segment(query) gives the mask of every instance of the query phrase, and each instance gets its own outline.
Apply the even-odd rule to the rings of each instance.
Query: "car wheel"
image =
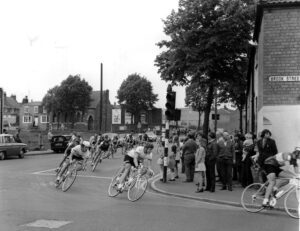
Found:
[[[6,157],[5,153],[4,152],[0,152],[0,160],[4,160]]]
[[[18,154],[19,158],[23,159],[21,158],[24,158],[24,155],[25,153],[23,149],[21,149],[19,155]]]

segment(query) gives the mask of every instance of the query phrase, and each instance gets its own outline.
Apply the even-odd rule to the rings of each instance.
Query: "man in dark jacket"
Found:
[[[198,146],[194,139],[195,139],[195,137],[194,133],[189,133],[188,135],[188,139],[184,144],[182,148],[182,150],[184,161],[185,166],[186,180],[185,182],[193,182],[194,177],[195,163],[195,154],[197,150]]]
[[[234,144],[230,139],[228,132],[224,132],[223,135],[224,141],[218,143],[218,159],[220,164],[221,176],[222,183],[223,187],[222,186],[221,190],[226,190],[226,186],[228,186],[228,190],[232,192],[232,177],[233,165],[235,162],[235,153]]]
[[[211,132],[209,134],[209,139],[206,151],[207,151],[206,154],[205,162],[206,168],[207,186],[206,190],[212,192],[216,191],[215,190],[215,170],[216,162],[218,151],[218,147],[215,133]]]
[[[278,153],[278,152],[275,140],[274,140],[270,138],[272,134],[271,133],[268,129],[264,129],[261,133],[261,139],[258,140],[256,144],[256,146],[257,154],[254,156],[254,160],[257,161],[257,162],[261,168],[262,169],[264,169],[264,161],[269,157],[274,155]],[[266,181],[266,179],[263,179],[263,181]]]

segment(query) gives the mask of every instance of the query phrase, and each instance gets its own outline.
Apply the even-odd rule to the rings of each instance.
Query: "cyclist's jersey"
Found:
[[[110,144],[110,140],[103,140],[105,141],[101,142],[100,147],[101,150],[103,151],[107,151],[109,148]]]
[[[112,143],[116,145],[118,142],[118,138],[116,136],[114,139],[113,137]]]
[[[84,158],[84,159],[89,157],[90,153],[88,150],[85,152],[84,153],[81,149],[81,145],[79,145],[75,146],[75,147],[71,149],[71,153],[72,155],[80,158]]]
[[[279,153],[266,159],[264,162],[265,165],[271,165],[276,167],[280,167],[285,165],[285,160],[283,158],[283,153]],[[295,167],[297,167],[297,163],[296,159],[292,159],[288,162],[291,162],[289,163]]]
[[[133,158],[142,159],[144,159],[141,156],[141,154],[144,154],[144,148],[143,146],[139,146],[135,148],[129,151],[128,151],[127,155]],[[151,158],[152,161],[152,152],[147,156]]]

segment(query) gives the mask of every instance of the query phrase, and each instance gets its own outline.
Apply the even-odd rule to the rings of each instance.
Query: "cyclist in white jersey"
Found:
[[[139,162],[141,162],[146,159],[151,161],[152,159],[152,155],[153,145],[149,143],[148,143],[143,146],[139,146],[135,148],[134,148],[127,152],[124,158],[124,171],[122,175],[119,180],[119,184],[118,187],[120,190],[123,186],[125,179],[129,174],[131,167],[131,166],[136,167],[137,167]]]
[[[292,153],[287,152],[279,153],[266,159],[264,162],[264,170],[266,171],[267,177],[269,183],[265,193],[265,197],[263,201],[263,206],[268,206],[269,204],[269,199],[272,192],[273,190],[275,197],[276,197],[278,189],[288,183],[287,179],[286,181],[279,178],[289,178],[297,176],[299,172],[298,166],[300,166],[300,151],[298,150],[297,150]],[[286,169],[282,169],[285,165]],[[291,169],[290,166],[294,170],[289,170]],[[277,179],[276,181],[276,177],[278,177]]]

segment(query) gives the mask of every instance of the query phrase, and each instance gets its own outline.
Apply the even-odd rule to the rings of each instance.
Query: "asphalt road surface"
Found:
[[[48,230],[93,231],[151,231],[172,231],[207,230],[237,231],[247,230],[294,231],[299,230],[299,222],[288,217],[285,213],[271,212],[267,214],[254,214],[246,213],[242,208],[213,204],[167,196],[156,193],[149,189],[143,197],[137,202],[128,201],[126,192],[114,198],[108,197],[107,192],[111,177],[122,163],[122,159],[119,154],[116,159],[104,160],[97,168],[95,172],[91,172],[89,167],[86,172],[79,172],[79,176],[72,187],[66,192],[56,189],[53,182],[55,178],[53,170],[57,165],[63,154],[49,154],[51,155],[28,156],[23,159],[11,159],[0,161],[0,231],[44,231]]]

